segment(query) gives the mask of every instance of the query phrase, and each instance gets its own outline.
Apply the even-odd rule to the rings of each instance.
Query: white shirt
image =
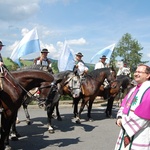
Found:
[[[122,75],[127,75],[131,76],[130,68],[124,67],[122,68],[120,68],[117,73],[117,76]]]
[[[99,62],[95,64],[95,71],[96,69],[105,68],[105,65],[101,62]]]
[[[41,65],[42,63],[42,66],[48,66],[48,62],[46,60],[42,60],[42,62],[39,60],[37,60],[36,65]]]
[[[88,69],[84,64],[84,63],[80,61],[81,62],[78,62],[77,66],[78,64],[78,74],[81,75],[85,72],[83,71],[87,71]]]

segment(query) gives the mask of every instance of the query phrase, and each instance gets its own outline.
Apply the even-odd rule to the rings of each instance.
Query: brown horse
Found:
[[[88,112],[87,114],[88,120],[92,120],[91,113],[92,105],[96,97],[100,95],[100,90],[101,85],[103,85],[105,79],[106,81],[106,78],[108,82],[115,80],[116,76],[116,72],[110,68],[100,68],[102,69],[97,69],[87,74],[81,84],[82,93],[80,99],[82,99],[82,100],[81,104],[80,109],[78,114],[77,107],[79,100],[79,98],[74,100],[75,107],[74,112],[77,118],[77,123],[80,123],[80,117],[82,112],[86,104],[89,103],[88,106]]]
[[[103,69],[98,69],[91,72],[87,74],[84,78],[80,79],[81,89],[80,95],[76,97],[74,97],[72,95],[70,91],[69,85],[65,82],[66,80],[67,74],[64,73],[64,72],[57,75],[57,77],[55,77],[55,80],[59,79],[63,79],[60,83],[59,89],[58,92],[54,93],[57,95],[63,95],[68,94],[73,97],[73,98],[74,108],[74,117],[77,117],[77,123],[80,123],[80,117],[81,113],[83,110],[86,104],[89,102],[88,111],[88,118],[91,119],[91,111],[93,102],[96,96],[100,95],[100,88],[106,78],[108,82],[115,80],[116,76],[116,72],[111,70],[110,68],[101,68]],[[82,99],[82,102],[79,113],[78,112],[78,104],[81,99]],[[60,99],[57,99],[57,103],[59,100]],[[104,94],[103,90],[102,93],[103,94]],[[67,84],[64,84],[65,83]]]
[[[33,70],[21,71],[10,72],[6,69],[4,68],[3,84],[3,90],[0,91],[0,108],[1,112],[0,133],[0,150],[4,150],[5,148],[9,148],[9,137],[10,129],[12,124],[16,118],[17,114],[17,112],[22,103],[23,99],[23,98],[27,93],[27,92],[35,87],[39,87],[40,86],[42,82],[49,82],[49,85],[54,79],[52,75],[42,71]],[[47,96],[48,95],[45,95],[45,99]]]
[[[131,81],[132,81],[130,77],[126,75],[120,75],[118,76],[117,76],[116,80],[112,81],[110,84],[110,94],[111,94],[109,98],[108,99],[107,105],[105,113],[106,113],[106,117],[111,118],[112,118],[112,110],[114,99],[117,98],[118,100],[122,100],[124,97],[134,85],[133,85]]]

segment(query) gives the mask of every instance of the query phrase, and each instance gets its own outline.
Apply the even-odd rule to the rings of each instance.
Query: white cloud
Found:
[[[30,1],[30,0],[23,1],[17,0],[9,1],[11,0],[7,0],[3,1],[0,1],[0,16],[1,20],[6,21],[10,21],[23,20],[29,17],[34,15],[39,9],[40,8],[39,3],[38,5],[39,0],[32,0],[32,4]]]
[[[86,40],[83,38],[78,39],[68,40],[67,39],[67,43],[70,45],[83,45],[87,44]]]

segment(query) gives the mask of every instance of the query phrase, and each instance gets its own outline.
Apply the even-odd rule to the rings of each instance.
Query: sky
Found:
[[[49,50],[49,57],[53,59],[58,59],[62,51],[62,47],[65,40],[66,40],[70,48],[76,53],[80,52],[84,55],[82,60],[86,63],[89,63],[93,55],[97,53],[100,50],[106,47],[115,43],[117,44],[124,34],[128,33],[131,34],[132,38],[138,41],[143,48],[142,52],[143,54],[142,61],[150,61],[150,10],[149,8],[150,4],[149,0],[105,0],[12,0],[0,0],[0,25],[1,29],[0,34],[0,40],[6,45],[1,52],[3,57],[10,57],[13,50],[21,40],[26,33],[36,27],[38,34],[41,49],[46,48]],[[29,55],[30,58],[40,56],[40,52],[33,55]],[[99,60],[95,60],[93,62],[95,63]],[[150,62],[147,64],[150,65]]]

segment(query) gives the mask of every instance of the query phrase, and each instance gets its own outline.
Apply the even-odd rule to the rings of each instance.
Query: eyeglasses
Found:
[[[148,74],[148,73],[141,71],[135,71],[135,73],[144,73]]]

